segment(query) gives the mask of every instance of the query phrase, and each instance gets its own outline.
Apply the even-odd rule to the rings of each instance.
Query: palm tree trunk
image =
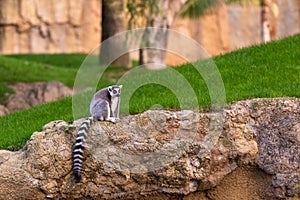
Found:
[[[141,46],[140,57],[140,64],[144,65],[147,69],[161,69],[165,67],[164,64],[165,64],[166,52],[168,36],[168,30],[166,26],[163,26],[158,29],[152,29],[152,27],[147,27],[144,33],[143,37],[143,41],[142,43],[146,45]]]
[[[276,0],[261,0],[261,38],[263,43],[265,43],[277,38],[277,24],[279,12],[278,5],[278,1]]]
[[[125,16],[123,10],[124,4],[124,0],[120,0],[122,1],[102,1],[102,38],[102,42],[118,33],[122,32],[126,30],[126,23]],[[106,46],[106,49],[101,49],[100,54],[100,64],[103,64],[103,60],[104,60],[110,56],[108,55],[114,54],[115,49],[118,48],[119,43],[115,45],[117,46]],[[124,66],[129,67],[131,66],[131,62],[129,56],[129,54],[125,54],[116,59],[112,64],[118,66]]]
[[[262,5],[261,12],[261,38],[263,43],[269,42],[271,40],[270,33],[270,25],[269,21],[268,16],[269,9],[266,3],[266,0],[261,0],[261,7]]]
[[[167,45],[167,35],[163,33],[167,32],[167,28],[168,26],[166,18],[167,18],[168,5],[169,1],[167,0],[158,0],[156,7],[151,9],[155,12],[151,12],[149,17],[147,20],[146,28],[144,33],[142,39],[140,54],[140,59],[139,63],[143,65],[148,69],[158,69],[163,68],[165,61],[165,52],[161,49],[166,49]],[[153,27],[161,29],[150,29]]]
[[[298,0],[296,2],[297,6],[298,16],[298,24],[299,22],[298,27],[300,27],[300,19],[299,21],[300,17],[300,1]]]
[[[188,0],[158,0],[156,6],[155,12],[151,13],[147,20],[147,26],[144,33],[143,40],[141,44],[140,59],[139,63],[144,65],[148,69],[161,69],[165,67],[166,52],[168,37],[168,29],[172,24],[174,20],[176,15],[179,11],[181,7]],[[158,29],[151,29],[151,27],[160,28]],[[145,48],[143,47],[153,47],[151,48]]]

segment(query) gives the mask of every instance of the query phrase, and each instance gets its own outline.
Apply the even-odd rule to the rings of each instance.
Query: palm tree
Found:
[[[125,0],[116,1],[112,0],[106,0],[102,1],[102,39],[101,37],[102,42],[114,35],[125,30],[126,28],[126,23],[124,11],[124,6]],[[130,65],[130,61],[129,54],[125,54],[114,61],[113,64],[117,66],[124,66],[129,67]],[[114,47],[112,43],[111,46],[106,46],[106,48],[102,50],[101,49],[100,58],[100,64],[102,64],[102,61],[116,50],[114,49],[119,47],[115,46]]]
[[[165,51],[153,48],[145,50],[144,47],[147,45],[153,47],[165,47],[161,49],[166,49],[168,33],[167,29],[172,26],[172,24],[176,16],[179,15],[183,17],[190,17],[194,18],[202,16],[206,10],[221,0],[139,0],[141,1],[133,0],[127,0],[127,9],[130,17],[129,20],[129,29],[133,28],[137,25],[142,25],[146,27],[143,37],[142,43],[140,44],[139,61],[140,64],[145,64],[145,67],[149,69],[159,69],[163,67],[163,65],[154,65],[148,63],[157,63],[161,64],[165,63]],[[161,28],[157,31],[150,31],[149,27],[154,27]]]

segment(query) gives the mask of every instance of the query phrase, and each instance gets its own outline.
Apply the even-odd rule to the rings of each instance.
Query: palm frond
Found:
[[[225,0],[226,4],[232,4],[247,5],[255,5],[259,6],[261,4],[260,0]]]
[[[180,16],[182,17],[197,18],[202,16],[206,14],[205,13],[219,2],[219,0],[188,0],[180,11]]]

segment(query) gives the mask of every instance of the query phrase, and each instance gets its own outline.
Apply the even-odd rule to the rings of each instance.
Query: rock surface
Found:
[[[63,84],[59,82],[55,81],[48,82],[44,82],[26,83],[18,83],[14,85],[8,86],[14,90],[15,94],[9,94],[7,99],[6,108],[3,114],[17,110],[28,108],[44,103],[50,102],[58,99],[72,95],[72,90]],[[1,111],[0,114],[1,117]]]
[[[0,0],[0,54],[27,53],[65,53],[82,52],[87,53],[96,47],[95,45],[99,44],[101,39],[101,5],[102,1],[98,0],[91,0],[87,1],[81,0],[54,0],[50,1],[44,0]]]
[[[0,116],[2,116],[9,113],[9,110],[4,106],[0,104]]]
[[[82,0],[0,0],[0,54],[29,53],[78,53],[76,52],[88,53],[101,42],[102,32],[104,40],[107,30],[106,25],[120,26],[120,24],[115,24],[111,21],[107,21],[107,9],[105,6],[102,20],[102,4],[110,3],[115,1],[90,0],[86,1]],[[221,2],[214,12],[208,12],[205,16],[195,19],[184,18],[177,16],[173,24],[170,28],[190,37],[199,43],[207,51],[209,55],[215,55],[220,54],[254,44],[260,43],[260,7],[256,5],[242,6],[235,4],[231,5],[225,4],[227,0],[219,0]],[[300,5],[298,0],[280,0],[278,6],[279,10],[278,27],[278,38],[289,36],[300,32],[299,13],[299,9]],[[168,53],[167,60],[167,65],[178,65],[186,61],[178,55]],[[124,18],[130,18],[120,11],[115,9],[113,18],[117,19]],[[121,32],[126,31],[126,22],[115,30]],[[170,1],[170,10],[173,10],[172,6],[176,5],[176,0]],[[136,52],[131,59],[137,59],[138,52]]]
[[[216,121],[220,121],[216,113],[196,113],[192,111],[166,111],[162,110],[148,111],[137,115],[123,117],[120,123],[97,122],[92,127],[85,145],[85,159],[83,165],[83,175],[80,183],[74,183],[71,172],[71,150],[76,135],[76,131],[82,120],[78,120],[71,124],[61,121],[52,122],[44,126],[42,132],[35,132],[23,149],[17,152],[0,151],[0,199],[43,199],[47,198],[62,199],[163,199],[209,199],[290,199],[300,195],[299,183],[300,179],[300,98],[277,98],[275,99],[255,99],[238,102],[228,106],[220,116],[224,116],[224,124],[220,127],[210,126]]]

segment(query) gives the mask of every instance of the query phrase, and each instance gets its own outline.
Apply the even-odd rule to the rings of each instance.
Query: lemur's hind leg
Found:
[[[96,120],[99,121],[108,121],[114,123],[118,122],[119,121],[115,119],[117,118],[111,117],[111,112],[109,103],[106,101],[101,101],[96,104],[93,110],[93,116],[95,116]]]

